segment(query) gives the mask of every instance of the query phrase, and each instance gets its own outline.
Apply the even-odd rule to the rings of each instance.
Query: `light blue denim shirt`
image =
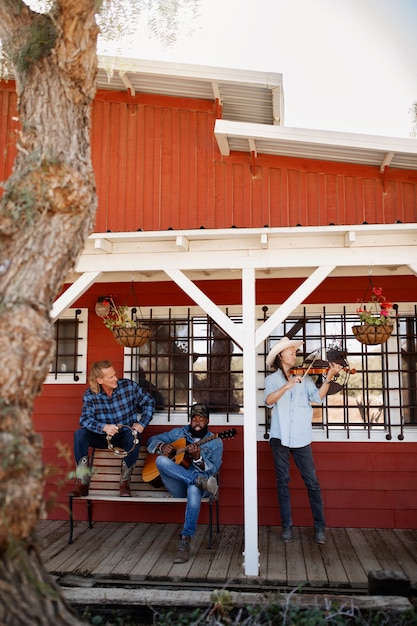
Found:
[[[278,370],[265,378],[264,402],[271,410],[271,420],[270,437],[280,439],[283,446],[294,448],[299,448],[310,444],[312,440],[312,420],[313,410],[311,403],[322,403],[318,389],[310,377],[306,376],[303,381],[284,393],[280,399],[271,406],[266,403],[267,396],[286,384],[287,380],[281,370]]]

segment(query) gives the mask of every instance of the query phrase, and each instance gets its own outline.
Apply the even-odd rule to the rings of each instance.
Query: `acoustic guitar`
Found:
[[[152,482],[159,477],[159,471],[156,464],[156,459],[159,455],[155,453],[148,453],[146,457],[142,471],[142,478],[144,482]],[[174,449],[168,456],[178,465],[183,464],[187,466],[185,459],[187,451],[192,444],[186,444],[186,438],[181,438],[171,443]],[[225,439],[233,438],[237,433],[236,429],[229,429],[204,438],[197,442],[199,446],[201,446],[216,438]]]

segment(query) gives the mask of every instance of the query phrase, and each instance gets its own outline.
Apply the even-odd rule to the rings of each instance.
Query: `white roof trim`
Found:
[[[218,119],[215,124],[215,136],[220,150],[223,156],[228,156],[231,150],[245,151],[250,152],[254,141],[258,153],[327,160],[376,165],[381,168],[389,164],[393,167],[400,167],[406,169],[417,169],[417,139],[382,137],[378,136],[282,127],[264,124],[238,122]]]

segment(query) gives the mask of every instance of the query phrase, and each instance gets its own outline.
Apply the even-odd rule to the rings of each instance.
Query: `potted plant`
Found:
[[[131,316],[127,305],[118,305],[117,307],[112,297],[107,297],[103,300],[103,304],[108,307],[108,309],[102,319],[105,326],[112,332],[117,343],[126,347],[139,347],[143,345],[152,337],[153,333],[151,327],[135,317]]]
[[[362,301],[360,307],[356,311],[359,316],[362,325],[353,326],[352,331],[356,339],[362,343],[368,345],[381,344],[386,342],[393,331],[394,325],[394,314],[392,309],[393,304],[384,297],[382,287],[372,287],[371,300],[365,305]]]

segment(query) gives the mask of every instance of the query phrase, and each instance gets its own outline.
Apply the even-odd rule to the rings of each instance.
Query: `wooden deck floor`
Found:
[[[173,564],[180,526],[175,524],[113,523],[97,522],[91,530],[85,522],[76,522],[73,543],[68,545],[68,521],[40,521],[37,533],[43,561],[48,571],[62,581],[69,576],[83,577],[98,584],[125,585],[167,585],[198,587],[228,587],[242,590],[257,587],[272,587],[281,590],[299,588],[306,592],[321,589],[344,592],[365,593],[368,585],[368,571],[373,570],[392,570],[404,573],[414,586],[417,582],[417,530],[393,530],[332,528],[327,530],[328,542],[324,547],[314,543],[312,528],[295,528],[295,542],[284,545],[280,539],[280,529],[276,527],[259,527],[260,572],[258,577],[246,578],[243,568],[244,535],[242,526],[220,526],[220,532],[215,534],[212,549],[207,549],[208,527],[200,524],[193,540],[191,560],[184,564]]]

